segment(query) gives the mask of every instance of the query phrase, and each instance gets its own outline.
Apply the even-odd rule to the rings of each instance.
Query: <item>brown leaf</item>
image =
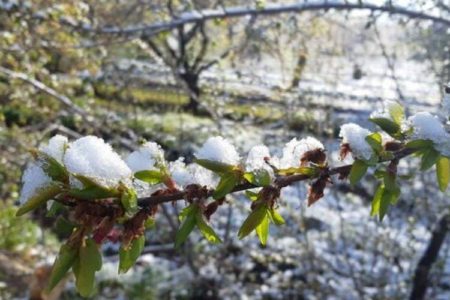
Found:
[[[325,163],[326,159],[326,155],[324,149],[318,149],[311,150],[304,153],[300,160],[301,164],[301,166],[306,166],[309,162],[314,163],[319,165],[323,165]]]
[[[310,206],[316,202],[324,196],[324,190],[326,186],[326,185],[330,180],[329,176],[327,175],[319,178],[310,185],[308,192],[308,206]]]
[[[347,143],[343,143],[345,144],[341,144],[340,151],[340,159],[343,160],[346,158],[349,153],[351,153],[351,149],[349,144]]]

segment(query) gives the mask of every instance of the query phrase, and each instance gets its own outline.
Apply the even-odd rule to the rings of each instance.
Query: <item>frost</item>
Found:
[[[45,172],[42,168],[40,161],[29,164],[25,170],[22,177],[22,187],[19,200],[21,204],[23,204],[36,194],[37,190],[44,188],[50,184],[52,180]],[[63,158],[65,149],[68,143],[68,139],[61,135],[56,135],[49,140],[48,144],[40,146],[39,150],[47,154],[55,159],[59,162],[62,163]]]
[[[144,170],[148,170],[157,169],[157,165],[164,162],[164,153],[160,145],[156,143],[152,142],[147,142],[142,145],[139,149],[133,152],[126,158],[126,162],[130,169],[134,172],[136,172]]]
[[[389,100],[383,101],[382,108],[373,112],[370,116],[371,119],[379,118],[383,118],[388,119],[395,122],[396,121],[392,119],[391,113],[390,113],[392,109],[399,105],[399,103],[395,101]]]
[[[212,188],[216,187],[219,181],[218,177],[211,171],[204,168],[196,164],[191,164],[187,167],[188,171],[192,174],[193,178],[193,183],[196,183],[203,186],[208,186],[206,187]]]
[[[239,164],[240,158],[234,146],[227,140],[220,136],[215,137],[210,137],[197,152],[195,155],[197,159],[203,159],[215,161],[231,165],[235,165]]]
[[[304,153],[311,150],[320,149],[325,149],[322,143],[316,139],[312,137],[306,137],[306,138],[299,140],[295,138],[288,142],[283,149],[283,155],[280,160],[279,167],[283,169],[285,168],[296,167],[300,166],[300,161]]]
[[[179,187],[184,187],[189,184],[194,182],[193,181],[193,177],[191,173],[188,170],[184,162],[184,158],[182,157],[177,160],[169,163],[169,171],[171,175],[172,178]]]
[[[408,126],[413,129],[413,138],[417,139],[421,139],[430,140],[437,144],[442,142],[449,138],[449,137],[444,128],[442,123],[440,122],[438,118],[427,112],[420,112],[408,118],[407,125]]]
[[[172,178],[179,187],[183,188],[190,184],[198,184],[202,186],[206,186],[210,188],[214,188],[218,183],[218,179],[216,175],[211,171],[200,166],[196,164],[191,164],[187,166],[186,165],[183,158],[181,158],[176,161],[169,163],[169,169]]]
[[[442,114],[447,121],[450,117],[450,82],[445,89],[445,93],[442,102]]]
[[[26,203],[39,189],[44,188],[50,184],[52,180],[43,170],[37,163],[31,163],[25,170],[22,177],[22,186],[19,200],[20,204]]]
[[[69,146],[64,157],[64,162],[69,172],[94,178],[99,180],[99,183],[104,184],[109,187],[117,185],[119,181],[126,181],[130,178],[132,174],[130,169],[117,153],[115,152],[109,144],[105,143],[103,139],[98,138],[94,136],[87,136],[77,140],[69,145]]]
[[[40,147],[39,150],[49,155],[62,164],[63,160],[64,153],[68,145],[68,141],[67,137],[60,135],[56,135],[49,140],[47,145],[43,146]]]
[[[341,129],[339,135],[342,139],[342,143],[349,145],[354,158],[368,160],[370,159],[373,153],[371,146],[366,142],[365,138],[372,133],[370,131],[356,124],[352,123],[348,123],[341,126]]]
[[[252,147],[249,152],[248,155],[245,165],[246,171],[251,171],[263,169],[270,171],[272,171],[272,168],[267,164],[265,160],[266,158],[270,158],[270,153],[268,148],[264,145],[259,145]]]

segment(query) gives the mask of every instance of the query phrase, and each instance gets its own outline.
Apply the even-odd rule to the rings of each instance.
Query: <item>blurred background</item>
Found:
[[[90,134],[104,138],[125,156],[144,139],[161,143],[170,161],[182,156],[190,163],[194,152],[208,137],[219,134],[229,139],[244,153],[257,144],[266,143],[274,154],[279,154],[284,144],[294,137],[314,136],[325,143],[332,165],[337,163],[339,125],[352,121],[368,127],[367,116],[385,100],[403,101],[408,112],[438,111],[444,84],[450,80],[450,2],[445,0],[347,1],[141,0],[0,0],[0,299],[78,299],[73,282],[69,277],[52,297],[42,298],[40,294],[59,246],[68,234],[63,219],[47,214],[45,208],[25,217],[14,218],[22,170],[30,158],[27,150],[59,133],[73,139]],[[326,193],[326,197],[307,209],[305,201],[307,188],[305,183],[285,188],[279,205],[288,225],[272,229],[267,247],[261,247],[255,235],[240,242],[235,234],[248,212],[248,203],[242,195],[236,194],[211,219],[224,244],[211,246],[196,233],[191,235],[191,243],[179,251],[173,249],[173,238],[178,226],[177,213],[182,205],[166,204],[160,211],[155,229],[147,232],[147,245],[137,265],[125,275],[117,276],[118,245],[106,245],[104,249],[104,267],[97,277],[96,299],[408,299],[416,299],[412,291],[426,291],[425,299],[450,299],[450,240],[446,235],[449,228],[449,197],[438,192],[433,172],[416,174],[418,163],[412,159],[401,164],[402,197],[382,223],[369,216],[376,178],[369,174],[361,184],[352,188],[344,182],[336,182]]]

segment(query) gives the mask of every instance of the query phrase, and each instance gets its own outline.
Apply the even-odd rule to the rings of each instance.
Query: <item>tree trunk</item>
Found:
[[[184,82],[189,92],[189,102],[183,106],[184,110],[193,114],[194,115],[203,116],[207,116],[212,117],[211,113],[201,105],[200,100],[201,90],[199,86],[199,74],[191,72],[187,72],[179,75],[180,79]]]
[[[428,276],[432,267],[433,263],[437,260],[439,253],[440,249],[443,244],[450,225],[450,214],[448,213],[441,217],[435,229],[433,230],[431,238],[426,250],[420,260],[416,268],[413,283],[412,291],[410,295],[410,300],[420,300],[425,299],[426,292],[428,285],[429,280]]]

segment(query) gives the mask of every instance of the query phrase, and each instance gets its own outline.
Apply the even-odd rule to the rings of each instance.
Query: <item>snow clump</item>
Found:
[[[348,144],[351,150],[352,154],[355,159],[359,159],[368,160],[370,159],[373,153],[371,146],[366,142],[366,137],[372,133],[368,130],[356,124],[352,123],[348,123],[341,126],[341,129],[339,135],[342,139],[342,144]]]
[[[300,164],[301,159],[306,152],[313,150],[320,149],[325,149],[322,143],[316,139],[312,137],[307,137],[300,140],[298,140],[295,138],[288,142],[283,149],[283,155],[279,163],[279,167],[282,169],[293,167],[297,167],[301,165]]]
[[[158,169],[158,165],[162,164],[164,161],[164,152],[161,147],[161,146],[154,142],[146,142],[137,150],[128,155],[126,162],[129,168],[134,172],[145,170],[153,170]]]
[[[87,136],[79,139],[70,144],[68,149],[67,149],[63,160],[65,165],[69,172],[89,177],[108,187],[114,187],[121,181],[127,182],[132,177],[132,171],[122,159],[119,154],[115,152],[109,144],[105,143],[103,139],[98,138],[94,136]]]
[[[202,159],[214,161],[230,165],[238,165],[240,161],[240,157],[234,146],[227,140],[220,136],[210,137],[197,152],[194,156],[198,159]]]

